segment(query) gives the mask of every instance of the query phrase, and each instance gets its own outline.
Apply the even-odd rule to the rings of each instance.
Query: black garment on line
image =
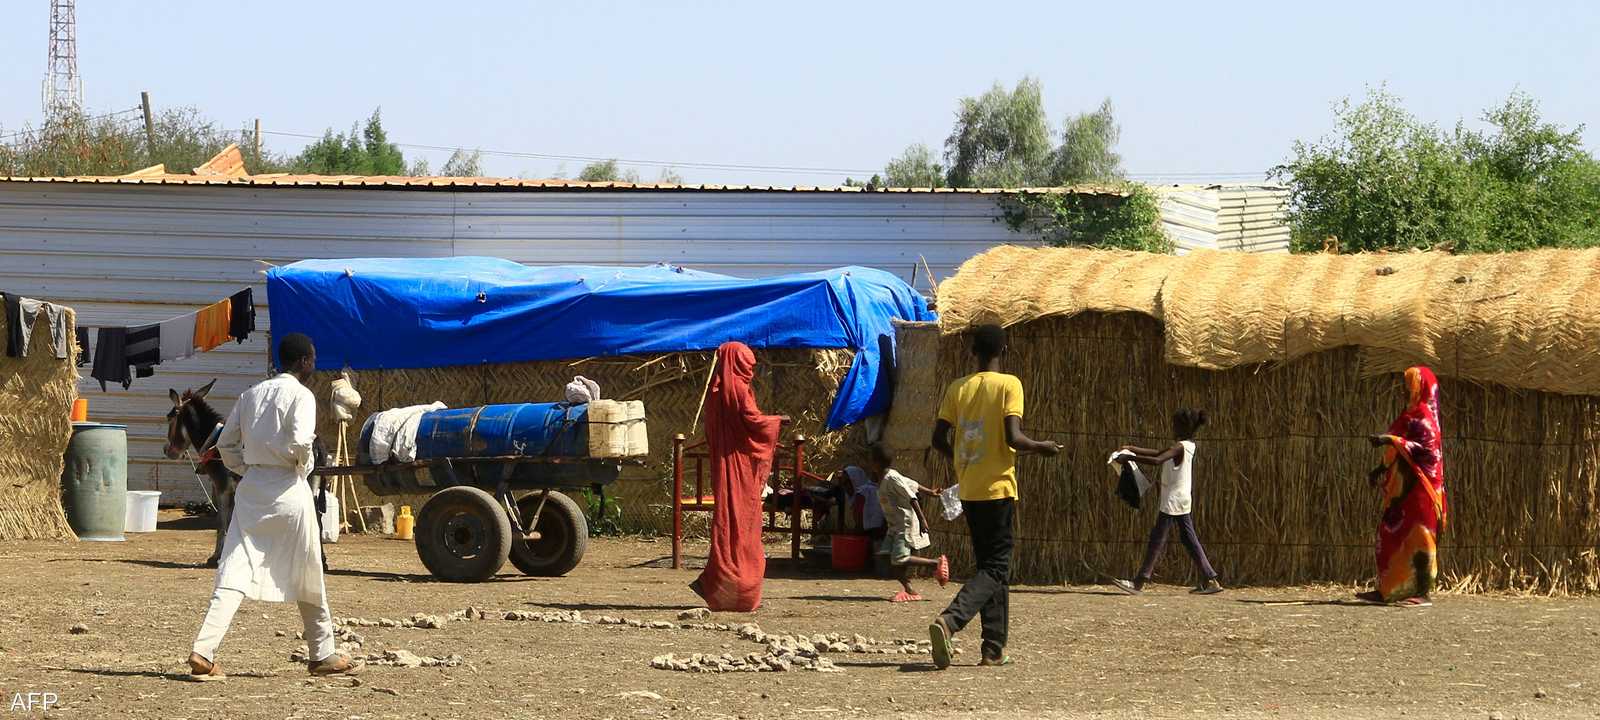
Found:
[[[256,328],[256,313],[253,298],[253,288],[246,288],[230,297],[230,308],[229,335],[239,343],[243,343]]]
[[[1008,498],[996,500],[963,501],[963,510],[969,526],[976,565],[976,574],[968,580],[941,616],[952,633],[960,631],[976,616],[981,616],[983,651],[989,658],[1002,656],[1008,639],[1010,558],[1013,546],[1013,523],[1015,499]]]
[[[21,317],[20,296],[9,293],[0,293],[3,298],[6,327],[6,356],[11,357],[21,357],[23,348],[27,341],[26,329],[22,326]]]
[[[78,351],[78,358],[76,364],[79,368],[89,364],[92,359],[89,353],[89,328],[80,326],[75,328],[75,340]]]
[[[155,324],[126,328],[126,342],[125,351],[128,364],[136,366],[152,366],[160,363],[160,324]]]
[[[94,359],[91,377],[99,381],[103,391],[107,390],[106,382],[120,383],[125,390],[131,386],[132,379],[129,373],[129,366],[126,355],[126,339],[127,329],[120,327],[99,328],[94,350]]]

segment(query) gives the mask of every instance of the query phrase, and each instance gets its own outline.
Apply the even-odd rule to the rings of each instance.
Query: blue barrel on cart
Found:
[[[587,405],[569,405],[565,403],[522,403],[441,410],[424,414],[420,422],[417,440],[417,459],[480,457],[585,457],[588,453]]]

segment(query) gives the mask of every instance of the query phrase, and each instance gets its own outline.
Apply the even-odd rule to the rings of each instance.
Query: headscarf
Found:
[[[751,384],[755,375],[756,357],[748,346],[739,342],[728,342],[719,347],[716,356],[716,368],[713,374],[705,407],[707,434],[714,453],[721,449],[731,452],[749,453],[756,464],[769,464],[774,454],[779,430],[778,419],[760,412]]]
[[[706,567],[694,585],[712,611],[750,612],[760,606],[765,560],[762,538],[761,494],[770,473],[781,424],[780,417],[761,414],[751,387],[756,363],[753,351],[742,343],[732,342],[720,346],[705,405],[707,446],[716,504],[712,512],[711,545]]]
[[[1442,432],[1439,417],[1439,383],[1432,370],[1424,366],[1413,366],[1404,373],[1409,395],[1406,408],[1389,427],[1388,435],[1399,441],[1392,444],[1394,451],[1404,457],[1426,486],[1426,492],[1433,501],[1442,527],[1446,513],[1446,504],[1444,488],[1444,463],[1442,455]]]

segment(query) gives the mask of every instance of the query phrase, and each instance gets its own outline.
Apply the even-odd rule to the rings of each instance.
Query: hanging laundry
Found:
[[[194,335],[194,346],[197,351],[209,351],[227,341],[230,337],[231,303],[228,298],[200,310],[197,314]]]
[[[90,349],[89,328],[79,326],[75,328],[75,338],[78,351],[77,366],[82,367],[90,363],[92,359]]]
[[[66,359],[70,357],[67,329],[61,307],[47,302],[23,298],[21,302],[22,313],[25,321],[24,325],[29,325],[30,304],[34,305],[31,311],[36,314],[40,310],[44,311],[45,321],[50,324],[51,348],[55,358],[60,359]],[[27,350],[27,343],[24,343],[24,355]],[[31,327],[26,331],[31,335]]]
[[[153,375],[152,366],[159,364],[161,360],[161,350],[160,323],[127,328],[125,344],[126,362],[136,368],[136,376],[141,378]]]
[[[7,357],[27,357],[35,324],[42,309],[50,329],[54,356],[59,359],[66,359],[69,355],[65,325],[61,322],[63,309],[50,303],[4,292],[4,300],[7,323]]]
[[[188,358],[196,354],[194,342],[197,314],[191,313],[160,322],[160,362],[166,362]]]
[[[30,328],[25,329],[22,322],[20,305],[21,297],[10,293],[0,293],[0,299],[3,299],[6,324],[6,356],[11,357],[22,357],[25,349]]]
[[[230,310],[229,335],[240,343],[244,342],[256,328],[255,321],[256,319],[252,288],[245,288],[229,298]]]
[[[99,381],[103,391],[107,390],[106,382],[120,383],[125,390],[130,386],[132,381],[126,355],[126,341],[127,327],[99,328],[95,343],[93,368],[90,376]]]

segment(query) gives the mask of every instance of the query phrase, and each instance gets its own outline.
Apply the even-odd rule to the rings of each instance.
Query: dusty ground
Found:
[[[311,680],[288,659],[300,621],[290,605],[246,603],[219,658],[233,676],[222,682],[190,683],[178,674],[212,587],[212,573],[191,565],[209,552],[210,534],[170,525],[120,544],[9,543],[0,547],[0,690],[8,704],[16,692],[55,692],[61,702],[48,716],[99,718],[654,718],[891,716],[1102,717],[1600,717],[1600,600],[1446,596],[1432,609],[1409,610],[1338,605],[1348,590],[1333,588],[1251,589],[1200,599],[1170,587],[1140,599],[1111,595],[1102,587],[1023,587],[1013,592],[1012,644],[1017,666],[976,668],[975,636],[952,670],[936,674],[923,656],[835,654],[842,673],[691,674],[651,669],[648,661],[659,653],[747,653],[761,648],[727,633],[491,620],[448,623],[442,630],[364,628],[369,650],[406,649],[421,655],[461,655],[467,664],[449,669],[366,668],[361,682]],[[691,605],[690,572],[664,569],[666,542],[596,541],[582,567],[563,579],[534,579],[508,574],[491,583],[458,586],[430,581],[407,541],[346,537],[329,552],[336,571],[329,579],[334,615],[401,618],[417,612],[444,614],[470,605],[495,610],[571,609],[648,620],[671,620]],[[766,631],[857,634],[886,639],[923,636],[927,618],[956,591],[921,583],[931,602],[909,607],[889,605],[890,582],[811,575],[774,563],[763,610],[752,616],[717,616],[716,622],[758,622]]]

